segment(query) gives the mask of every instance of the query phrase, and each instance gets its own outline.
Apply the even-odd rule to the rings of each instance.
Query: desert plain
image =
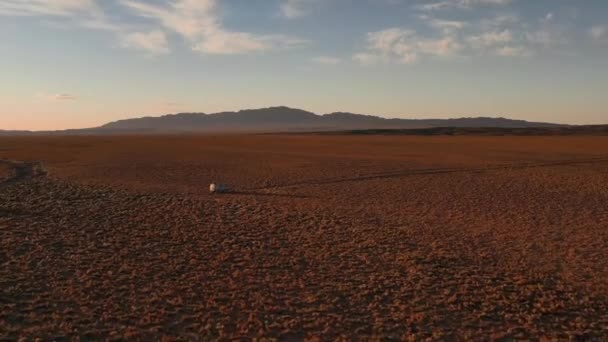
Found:
[[[608,137],[546,137],[258,135],[174,136],[1,137],[0,147],[0,339],[26,339],[229,340],[233,339],[304,340],[504,340],[531,339],[608,340]],[[229,185],[231,193],[209,194],[211,181]]]

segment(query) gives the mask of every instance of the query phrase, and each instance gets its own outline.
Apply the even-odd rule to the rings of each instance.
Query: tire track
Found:
[[[402,170],[383,173],[375,173],[367,175],[347,178],[337,178],[314,181],[316,180],[298,182],[261,188],[249,189],[254,191],[297,188],[307,186],[334,184],[394,178],[418,175],[451,174],[449,173],[476,173],[505,170],[509,171],[536,168],[565,166],[589,164],[608,163],[608,157],[597,157],[599,158],[581,159],[574,159],[550,162],[522,163],[470,168],[438,168],[418,169]]]

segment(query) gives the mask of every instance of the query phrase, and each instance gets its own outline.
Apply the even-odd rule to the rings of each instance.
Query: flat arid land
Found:
[[[3,137],[0,142],[0,339],[36,338],[133,339],[180,338],[198,340],[266,337],[285,340],[322,339],[501,340],[546,338],[602,341],[608,339],[608,137],[504,137],[273,135],[204,136]],[[210,182],[227,183],[232,193],[211,195],[208,190]]]

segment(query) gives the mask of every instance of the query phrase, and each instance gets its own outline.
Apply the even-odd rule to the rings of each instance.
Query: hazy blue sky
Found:
[[[495,116],[568,123],[608,123],[608,0],[597,0],[0,0],[0,129],[50,129],[88,127],[123,118],[188,111],[207,112],[285,105],[322,113],[346,111],[392,117],[415,118],[477,116]]]

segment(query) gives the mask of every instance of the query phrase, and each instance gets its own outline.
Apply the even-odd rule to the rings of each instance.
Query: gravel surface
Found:
[[[0,183],[0,339],[176,339],[196,340],[265,338],[287,340],[311,339],[480,340],[547,339],[608,340],[608,138],[395,137],[227,136],[222,137],[96,137],[0,138],[0,170],[10,170]],[[233,193],[210,195],[207,186],[213,181],[229,184]]]

